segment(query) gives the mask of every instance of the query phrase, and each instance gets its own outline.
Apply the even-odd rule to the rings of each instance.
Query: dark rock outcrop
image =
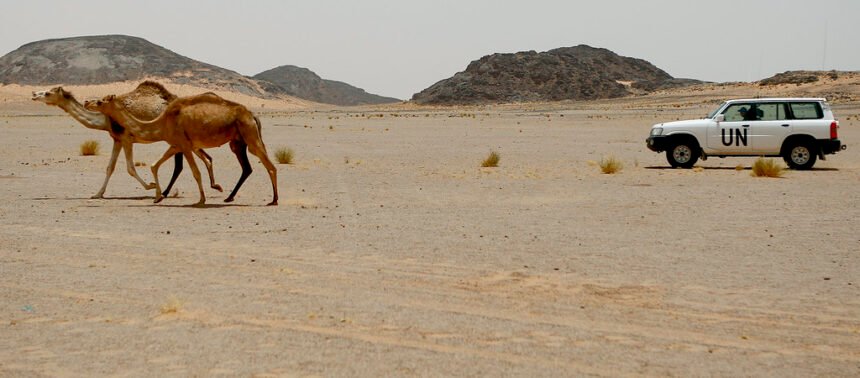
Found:
[[[492,54],[469,64],[465,71],[456,74],[452,77],[441,81],[413,96],[412,101],[421,104],[470,104],[599,99],[619,97],[636,92],[649,91],[693,84],[698,81],[677,79],[644,60],[620,56],[606,49],[581,46],[561,48],[539,53],[533,51],[508,54]]]
[[[785,71],[785,72],[777,74],[769,78],[764,79],[758,82],[760,86],[771,86],[785,84],[801,85],[816,82],[825,77],[834,80],[838,79],[839,75],[837,71]]]
[[[258,74],[252,77],[260,81],[266,82],[265,86],[266,90],[275,93],[281,93],[317,102],[345,106],[393,103],[400,102],[398,99],[371,94],[361,89],[342,82],[323,79],[308,69],[289,65],[285,65]]]

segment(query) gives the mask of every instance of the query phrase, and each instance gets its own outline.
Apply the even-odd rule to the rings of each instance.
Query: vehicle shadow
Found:
[[[704,170],[750,170],[753,168],[750,166],[744,166],[743,168],[723,166],[719,167],[696,166],[693,168],[700,168]],[[679,168],[675,168],[668,166],[647,166],[643,169],[658,170],[692,170],[690,169]],[[813,168],[807,171],[828,172],[838,172],[841,171],[837,168]],[[802,172],[804,171],[799,171],[786,168],[787,171],[798,172]]]

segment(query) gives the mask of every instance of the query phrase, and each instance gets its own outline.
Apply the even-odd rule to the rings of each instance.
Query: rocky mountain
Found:
[[[185,57],[141,38],[121,35],[104,35],[45,40],[27,44],[0,58],[0,84],[40,85],[63,84],[86,85],[160,77],[167,78],[178,84],[190,84],[209,88],[229,90],[255,96],[266,97],[265,93],[258,83],[235,72]]]
[[[413,96],[412,101],[421,104],[469,104],[598,99],[619,97],[634,93],[648,92],[660,89],[693,84],[699,81],[674,78],[667,73],[644,60],[620,56],[606,49],[581,45],[573,47],[560,48],[540,53],[534,51],[489,55],[470,63],[466,70],[439,82]]]
[[[266,89],[274,93],[281,93],[317,102],[345,106],[392,103],[401,101],[397,99],[370,94],[361,89],[342,82],[323,79],[309,69],[288,65],[284,65],[253,76],[254,79],[267,82]]]

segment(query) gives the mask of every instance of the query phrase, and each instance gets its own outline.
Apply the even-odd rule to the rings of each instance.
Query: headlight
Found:
[[[657,136],[662,135],[663,130],[664,129],[659,127],[655,127],[651,129],[651,131],[650,135],[653,136]]]

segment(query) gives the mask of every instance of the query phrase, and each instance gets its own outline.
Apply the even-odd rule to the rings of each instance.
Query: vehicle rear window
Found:
[[[805,102],[803,103],[790,103],[790,107],[793,115],[793,118],[798,119],[819,119],[823,118],[823,112],[819,103],[815,102]]]

